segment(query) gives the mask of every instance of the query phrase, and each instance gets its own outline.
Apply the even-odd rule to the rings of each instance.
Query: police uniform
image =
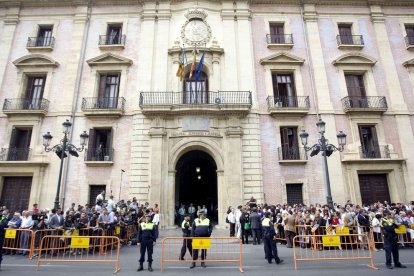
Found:
[[[183,244],[181,249],[180,260],[184,260],[184,257],[186,253],[187,248],[189,252],[192,257],[192,240],[190,239],[183,239]],[[191,237],[190,222],[184,219],[181,225],[181,228],[183,233],[183,237]],[[189,218],[189,215],[185,216],[187,217],[188,216]]]
[[[399,262],[398,241],[397,242],[398,237],[396,233],[395,234],[395,230],[399,226],[396,224],[391,220],[387,218],[382,218],[381,222],[381,226],[384,239],[384,246],[386,261],[386,267],[392,270],[392,266],[391,253],[393,258],[395,267],[405,268],[406,267]],[[384,214],[386,214],[385,211]]]
[[[6,217],[5,216],[1,216],[0,219],[0,266],[1,268],[2,257],[3,245],[5,237],[5,228],[7,228],[8,221]]]
[[[276,235],[274,227],[272,222],[269,217],[271,215],[267,214],[266,213],[266,217],[263,219],[262,224],[263,229],[264,233],[264,245],[265,257],[268,261],[268,263],[272,263],[272,259],[274,258],[277,265],[284,261],[282,260],[278,257],[276,242],[274,239],[275,235]]]
[[[212,230],[212,226],[209,219],[207,218],[201,219],[203,218],[198,218],[196,219],[195,219],[192,226],[191,233],[192,237],[210,237],[211,235]],[[207,254],[207,250],[205,249],[201,249],[201,260],[206,260],[205,259]],[[198,256],[199,250],[193,250],[193,261],[197,260]],[[205,215],[205,211],[201,211],[199,215]],[[194,268],[195,266],[195,262],[193,262],[190,268]],[[201,264],[202,267],[206,267],[204,262],[202,261]]]
[[[145,259],[145,252],[147,251],[148,270],[153,272],[152,266],[153,258],[152,260],[153,248],[153,244],[154,244],[156,240],[155,235],[155,227],[153,223],[151,222],[142,222],[139,224],[138,235],[138,241],[140,244],[140,253],[139,266],[138,271],[142,271],[143,269],[143,263]],[[150,217],[147,214],[147,218]]]

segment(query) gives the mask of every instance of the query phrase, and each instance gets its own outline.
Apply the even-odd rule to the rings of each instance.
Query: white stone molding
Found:
[[[403,67],[404,65],[407,69],[408,68],[414,69],[414,58],[412,59],[411,59],[403,63]]]
[[[122,56],[111,53],[106,53],[86,61],[87,62],[89,66],[95,66],[114,65],[118,65],[129,66],[133,64],[132,60]]]
[[[18,68],[24,68],[29,67],[33,68],[40,67],[55,67],[59,66],[59,63],[53,59],[45,55],[39,54],[30,54],[32,55],[27,55],[20,58],[12,62]]]
[[[305,60],[299,57],[289,53],[284,52],[281,52],[274,54],[265,58],[260,59],[260,64],[265,65],[289,65],[287,64],[294,65],[302,65],[305,61]]]
[[[372,57],[369,56],[361,53],[357,53],[353,52],[354,53],[348,53],[341,56],[336,59],[331,63],[336,66],[339,65],[366,65],[373,66],[376,64],[377,60]]]

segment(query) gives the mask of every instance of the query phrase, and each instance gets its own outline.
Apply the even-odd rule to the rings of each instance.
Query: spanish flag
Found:
[[[193,57],[192,64],[190,70],[189,79],[191,79],[196,68],[196,49],[194,49],[193,52]]]
[[[185,55],[184,48],[182,48],[181,62],[180,63],[177,71],[176,76],[180,78],[180,81],[182,81],[184,77],[184,59]]]

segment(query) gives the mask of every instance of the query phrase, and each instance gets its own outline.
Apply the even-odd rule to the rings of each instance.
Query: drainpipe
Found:
[[[85,34],[83,37],[81,51],[76,78],[73,98],[72,103],[71,119],[72,123],[72,130],[74,129],[75,122],[76,118],[77,104],[79,98],[80,92],[81,77],[83,73],[86,48],[87,42],[89,35],[90,19],[92,11],[92,0],[88,0],[88,5],[86,23],[84,29]],[[68,176],[69,170],[68,170],[71,158],[70,159],[70,154],[64,168],[64,172],[62,190],[62,210],[64,210],[66,189],[66,183]],[[74,131],[72,131],[71,131],[69,139],[72,141]]]

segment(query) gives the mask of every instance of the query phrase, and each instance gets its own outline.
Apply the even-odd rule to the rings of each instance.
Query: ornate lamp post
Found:
[[[308,147],[307,146],[309,134],[303,129],[302,132],[299,136],[300,136],[302,145],[303,145],[306,151],[311,151],[310,156],[312,157],[316,155],[321,151],[323,156],[324,162],[324,166],[326,183],[327,195],[327,202],[330,209],[333,209],[333,204],[331,192],[330,181],[328,167],[327,158],[335,151],[339,151],[339,152],[343,151],[344,147],[346,143],[346,134],[341,131],[337,134],[338,143],[338,147],[332,144],[329,144],[329,141],[324,137],[325,129],[325,122],[319,119],[318,123],[316,123],[320,137],[317,143],[312,146]]]
[[[57,190],[54,205],[55,209],[59,208],[59,201],[62,173],[64,159],[68,156],[66,153],[67,152],[73,156],[79,157],[77,152],[81,152],[87,144],[89,135],[84,131],[80,136],[80,142],[81,148],[78,148],[69,142],[68,135],[70,133],[70,129],[72,125],[67,119],[62,125],[63,127],[63,132],[64,136],[60,143],[50,148],[50,144],[53,137],[49,132],[43,135],[43,145],[46,152],[52,151],[56,153],[59,158],[61,159],[60,166],[58,181]]]

